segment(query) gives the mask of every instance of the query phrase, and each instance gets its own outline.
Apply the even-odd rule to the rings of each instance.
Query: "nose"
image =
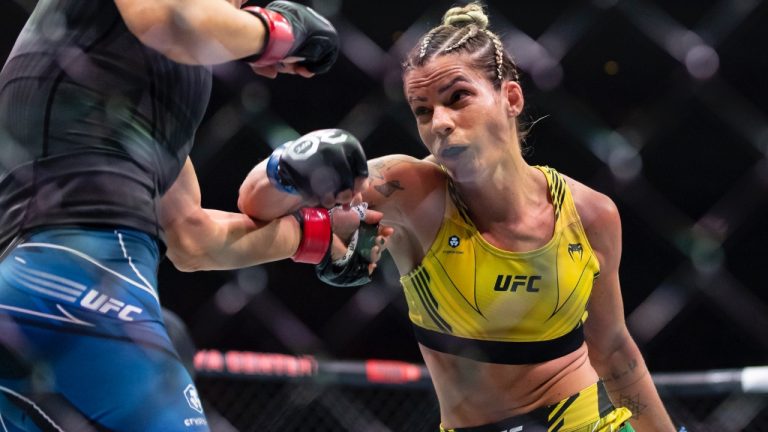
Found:
[[[443,107],[433,107],[432,122],[432,132],[436,135],[442,137],[448,136],[454,130],[455,126],[449,111],[447,108]]]

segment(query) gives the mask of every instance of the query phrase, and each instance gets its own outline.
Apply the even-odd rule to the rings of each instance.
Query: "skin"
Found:
[[[292,257],[300,244],[301,232],[294,216],[281,216],[266,220],[256,220],[244,214],[202,208],[198,179],[191,161],[188,157],[181,173],[160,201],[159,215],[161,224],[166,232],[167,256],[180,271],[234,269]],[[115,0],[116,5],[129,30],[143,43],[157,50],[172,60],[186,64],[209,65],[235,60],[261,52],[265,38],[265,29],[261,21],[250,13],[240,10],[241,0]],[[344,255],[350,234],[360,225],[359,217],[342,217],[342,210],[333,222],[333,229],[340,234],[332,238],[332,255],[335,259]],[[301,58],[288,58],[275,65],[253,69],[255,73],[273,78],[279,73],[297,74],[306,77],[313,76],[306,69],[295,64]],[[343,191],[337,196],[324,198],[347,206],[362,187],[365,179],[361,179],[352,190]],[[374,211],[366,213],[366,223],[377,223],[383,215]],[[372,257],[375,264],[380,254],[378,246]]]
[[[220,270],[240,268],[291,257],[295,254],[301,239],[301,232],[295,218],[290,215],[263,221],[256,220],[244,214],[202,208],[199,184],[192,163],[188,158],[179,176],[160,201],[160,222],[166,232],[167,256],[178,270],[189,272],[203,270]],[[332,258],[337,259],[345,254],[350,234],[358,227],[360,220],[356,212],[342,210],[335,213],[333,221]],[[377,240],[381,246],[373,247],[371,272],[380,257],[380,249],[384,242],[383,237]],[[381,220],[382,214],[375,211],[367,211],[365,222],[374,224]],[[344,191],[345,196],[351,196],[351,191]]]
[[[239,59],[260,53],[264,47],[266,30],[261,20],[250,13],[239,9],[244,2],[234,0],[115,0],[116,5],[128,28],[141,42],[179,63],[197,65],[213,65]],[[285,59],[278,64],[259,67],[251,66],[255,73],[270,78],[275,78],[279,73],[294,74],[308,78],[314,75],[304,67],[294,64],[302,59],[293,57]]]
[[[420,137],[432,155],[423,160],[401,155],[391,155],[369,161],[370,185],[363,193],[363,199],[385,215],[381,222],[395,229],[386,244],[401,274],[406,274],[421,263],[439,231],[445,208],[446,173],[438,166],[443,165],[453,179],[481,235],[494,246],[504,250],[522,252],[540,248],[552,239],[555,222],[545,176],[522,158],[517,128],[517,118],[524,106],[523,92],[517,82],[504,81],[499,91],[461,55],[451,54],[434,58],[425,65],[407,72],[404,77],[405,95],[415,115]],[[618,273],[621,250],[621,226],[617,208],[608,197],[572,179],[566,178],[589,241],[600,263],[601,275],[594,285],[585,326],[585,343],[573,353],[543,363],[523,365],[490,364],[439,352],[420,346],[440,403],[442,425],[447,428],[466,427],[490,423],[560,401],[602,378],[615,406],[628,406],[634,413],[632,424],[639,431],[673,431],[674,427],[660,400],[642,357],[625,324]],[[300,200],[285,201],[279,192],[268,186],[265,169],[262,163],[250,173],[240,190],[241,209],[255,218],[273,218],[300,204]],[[250,208],[247,202],[271,203]]]

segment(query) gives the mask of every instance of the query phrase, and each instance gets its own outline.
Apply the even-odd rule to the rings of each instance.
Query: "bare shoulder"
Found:
[[[384,213],[383,224],[397,227],[396,235],[410,236],[427,242],[433,240],[435,227],[439,226],[445,207],[445,186],[448,175],[435,163],[404,155],[389,155],[369,161],[369,186],[363,197],[371,207]],[[404,256],[411,256],[411,253],[403,253]],[[394,245],[390,249],[397,249]]]
[[[372,201],[383,202],[391,199],[399,201],[417,199],[444,185],[446,175],[442,169],[434,163],[409,156],[399,154],[381,157],[369,161],[369,177],[371,186],[369,191]]]
[[[606,218],[618,217],[618,211],[616,206],[612,199],[606,195],[578,181],[566,176],[564,176],[571,192],[578,212],[584,226],[590,225],[595,222],[605,222]]]
[[[372,177],[382,179],[391,176],[396,176],[411,175],[419,177],[429,177],[437,175],[444,178],[444,173],[437,164],[429,160],[419,159],[408,155],[398,154],[393,154],[373,159],[368,162]]]
[[[620,245],[621,237],[621,225],[619,213],[616,205],[612,199],[606,195],[569,177],[564,176],[572,194],[577,211],[590,242],[594,248],[601,250],[613,248]]]

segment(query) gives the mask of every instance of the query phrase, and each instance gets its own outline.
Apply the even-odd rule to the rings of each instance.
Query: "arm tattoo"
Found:
[[[615,369],[610,372],[610,376],[602,377],[603,382],[617,381],[633,373],[638,366],[638,361],[635,359],[631,359],[628,363],[625,369]]]
[[[383,180],[385,179],[384,173],[393,167],[402,163],[408,163],[404,161],[396,159],[389,159],[387,160],[375,162],[372,166],[373,169],[371,173],[372,177]]]
[[[398,190],[402,191],[406,189],[401,184],[399,180],[387,180],[385,173],[398,165],[405,163],[412,163],[414,162],[398,159],[389,159],[382,161],[378,161],[372,164],[370,175],[372,179],[380,180],[384,183],[374,184],[373,188],[385,197],[389,197]]]
[[[639,420],[643,411],[647,408],[646,404],[642,403],[639,393],[632,395],[627,395],[620,393],[619,401],[619,405],[628,409],[632,412],[632,418]]]

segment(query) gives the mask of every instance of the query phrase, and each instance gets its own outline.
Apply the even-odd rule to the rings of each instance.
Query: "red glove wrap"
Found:
[[[302,227],[302,238],[297,250],[291,259],[296,262],[304,263],[317,264],[321,262],[326,254],[330,246],[332,236],[330,212],[324,208],[301,208],[296,216]]]
[[[265,44],[256,61],[249,63],[255,66],[266,66],[274,64],[284,59],[288,54],[294,43],[294,37],[291,23],[282,15],[276,12],[263,8],[255,6],[249,6],[242,9],[251,13],[263,20],[267,31]]]

